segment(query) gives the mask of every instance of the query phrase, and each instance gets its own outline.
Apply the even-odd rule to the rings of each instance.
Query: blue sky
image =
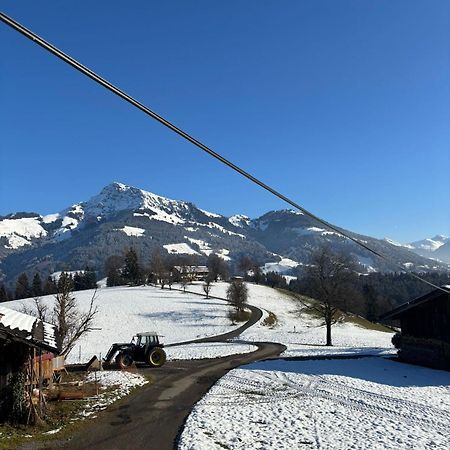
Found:
[[[3,0],[2,10],[224,155],[322,217],[344,228],[378,237],[387,236],[405,242],[440,233],[450,234],[450,3],[446,1],[269,1],[75,2]],[[1,95],[0,214],[18,211],[55,212],[93,195],[111,181],[119,181],[176,199],[192,201],[200,207],[227,215],[242,213],[255,217],[269,210],[285,208],[284,204],[234,173],[4,25],[0,24],[1,65],[0,70]]]

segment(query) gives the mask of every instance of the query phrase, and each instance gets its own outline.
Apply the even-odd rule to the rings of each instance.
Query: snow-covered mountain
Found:
[[[436,236],[413,242],[409,244],[406,244],[406,247],[419,255],[426,257],[440,260],[445,262],[450,263],[450,237],[442,235],[436,235]]]
[[[88,201],[77,203],[57,213],[43,216],[35,213],[17,213],[0,218],[0,270],[9,281],[22,271],[50,273],[60,270],[80,269],[88,264],[101,271],[108,255],[120,254],[131,246],[137,249],[144,263],[148,263],[151,254],[156,248],[173,255],[182,254],[195,256],[203,262],[209,254],[214,253],[233,263],[243,255],[249,255],[266,267],[283,267],[283,272],[288,272],[307,261],[311,252],[326,240],[335,248],[353,253],[359,261],[362,272],[391,269],[352,242],[336,233],[322,228],[302,213],[290,210],[273,211],[253,220],[240,214],[229,217],[203,210],[188,202],[173,200],[133,187],[113,182]],[[424,258],[394,243],[354,234],[355,236],[400,264],[419,269],[432,270],[440,264]]]

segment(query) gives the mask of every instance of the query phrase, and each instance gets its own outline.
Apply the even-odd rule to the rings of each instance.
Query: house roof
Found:
[[[207,266],[197,266],[191,265],[189,266],[174,266],[174,270],[175,268],[178,272],[182,272],[185,271],[188,273],[205,273],[209,272],[209,270]]]
[[[436,289],[422,296],[401,305],[380,317],[380,320],[389,320],[397,319],[407,311],[418,306],[444,295],[443,291],[439,289]],[[450,285],[445,285],[440,287],[445,290],[450,294]]]
[[[1,306],[0,307],[0,335],[3,335],[20,340],[33,346],[58,353],[56,326],[43,321],[36,317],[26,314]]]

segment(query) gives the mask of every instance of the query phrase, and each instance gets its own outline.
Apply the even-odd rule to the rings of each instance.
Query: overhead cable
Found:
[[[300,205],[268,185],[210,148],[166,119],[132,97],[76,60],[2,12],[0,12],[0,20],[29,39],[85,75],[123,99],[165,126],[208,154],[238,173],[314,220],[331,230],[355,243],[369,252],[390,264],[396,266],[402,271],[408,273],[415,278],[437,289],[444,290],[440,287],[430,282],[414,272],[407,270],[401,264],[390,259],[344,231],[322,219],[304,208]]]

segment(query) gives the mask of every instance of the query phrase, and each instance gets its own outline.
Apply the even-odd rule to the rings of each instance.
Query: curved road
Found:
[[[140,369],[144,374],[152,376],[154,382],[142,388],[99,414],[97,419],[85,424],[68,439],[46,442],[45,448],[61,448],[75,450],[94,448],[98,450],[119,450],[134,449],[169,450],[176,449],[178,438],[182,431],[185,421],[193,407],[220,378],[233,368],[256,361],[278,357],[287,347],[280,344],[264,342],[247,342],[258,347],[255,352],[213,359],[176,361],[170,361],[161,368],[155,369],[148,368]],[[222,342],[238,336],[246,329],[257,323],[262,316],[262,312],[259,308],[248,305],[252,312],[250,320],[237,329],[225,334],[189,341],[182,343],[207,342]],[[213,297],[220,300],[224,299]]]

